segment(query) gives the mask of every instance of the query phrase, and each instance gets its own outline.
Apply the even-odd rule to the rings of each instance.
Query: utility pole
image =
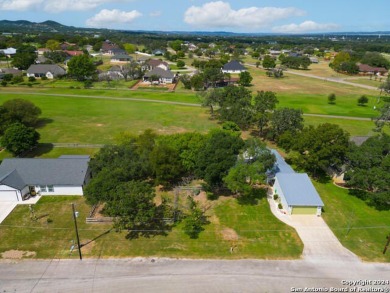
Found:
[[[72,207],[74,223],[75,227],[76,234],[78,247],[79,255],[80,260],[82,260],[82,258],[80,242],[78,230],[76,216],[75,208],[74,203],[72,203]]]
[[[387,242],[383,251],[383,254],[385,254],[390,243],[390,234],[386,237],[387,241]]]

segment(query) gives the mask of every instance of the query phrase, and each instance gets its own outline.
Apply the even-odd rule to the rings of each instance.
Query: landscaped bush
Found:
[[[278,194],[274,194],[273,199],[276,200],[279,198]]]
[[[33,76],[30,76],[28,79],[29,82],[35,82],[36,80],[37,79]]]
[[[6,87],[8,83],[6,82],[8,81],[3,80],[1,83],[2,86],[5,87]]]
[[[47,80],[49,79],[45,76],[43,76],[42,75],[41,80]]]
[[[279,209],[283,209],[283,207],[281,203],[279,203],[278,206]]]
[[[207,199],[210,200],[217,200],[219,196],[218,195],[211,192],[207,192],[206,195],[207,195]]]
[[[23,82],[24,80],[22,76],[14,76],[12,79],[12,83],[15,84]]]

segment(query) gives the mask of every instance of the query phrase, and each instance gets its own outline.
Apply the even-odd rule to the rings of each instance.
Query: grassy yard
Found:
[[[331,183],[325,184],[320,184],[315,182],[315,186],[325,204],[325,212],[322,214],[324,219],[340,241],[344,246],[352,251],[366,261],[390,262],[390,253],[382,254],[386,241],[386,237],[390,232],[390,211],[378,211],[373,208],[368,206],[361,200],[348,194],[348,190],[337,187]]]
[[[159,235],[148,238],[141,237],[133,240],[126,240],[125,233],[109,232],[111,224],[85,224],[85,218],[89,212],[89,208],[81,197],[44,197],[34,208],[39,221],[31,221],[28,206],[18,206],[12,213],[0,226],[0,252],[16,249],[24,251],[31,251],[36,253],[35,258],[78,258],[77,252],[70,253],[69,249],[75,236],[72,218],[71,202],[76,203],[76,209],[80,214],[78,220],[81,243],[85,244],[82,249],[84,257],[116,257],[149,256],[197,258],[223,258],[228,259],[247,258],[270,259],[290,259],[299,258],[303,248],[300,240],[295,231],[277,220],[271,213],[265,199],[261,200],[259,204],[251,206],[239,205],[236,200],[223,198],[213,203],[214,207],[208,211],[210,223],[200,235],[198,239],[190,239],[184,232],[181,224],[177,225],[166,236]],[[233,253],[229,252],[231,246],[235,247]],[[48,217],[53,221],[48,224]]]
[[[196,131],[205,132],[212,128],[217,126],[215,122],[209,120],[205,109],[194,107],[146,102],[138,102],[122,100],[95,99],[81,98],[51,97],[47,96],[21,95],[11,96],[18,97],[33,101],[37,106],[41,108],[43,121],[41,125],[38,129],[41,135],[41,143],[82,143],[103,144],[112,142],[115,135],[122,131],[128,131],[137,134],[149,128],[153,129],[160,134],[173,133],[187,131]],[[2,103],[10,98],[10,95],[0,92],[0,103]],[[157,96],[153,93],[148,93],[151,96]]]

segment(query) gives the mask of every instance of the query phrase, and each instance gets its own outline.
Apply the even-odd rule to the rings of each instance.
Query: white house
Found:
[[[66,73],[65,69],[55,64],[33,64],[28,68],[27,72],[27,76],[30,77],[30,76],[38,78],[45,76],[49,79],[53,79],[58,76],[65,75]]]
[[[222,71],[224,73],[229,73],[238,74],[242,72],[246,71],[246,69],[240,62],[236,60],[233,60],[223,66]]]
[[[312,183],[309,177],[306,173],[296,173],[284,160],[276,150],[270,150],[276,156],[276,162],[274,168],[271,173],[273,173],[272,182],[274,179],[273,189],[273,193],[278,195],[279,198],[284,210],[289,214],[310,214],[320,216],[324,205],[318,193]]]
[[[165,84],[171,84],[174,82],[175,76],[170,70],[165,70],[159,67],[157,67],[153,69],[145,74],[143,80],[146,81],[153,83],[154,82]],[[158,77],[158,80],[151,80],[152,77]]]
[[[90,178],[90,171],[88,165],[90,159],[89,156],[62,156],[56,159],[15,158],[9,159],[4,159],[0,167],[0,202],[15,202],[24,200],[25,196],[38,194],[45,195],[83,195],[83,188],[88,182]]]

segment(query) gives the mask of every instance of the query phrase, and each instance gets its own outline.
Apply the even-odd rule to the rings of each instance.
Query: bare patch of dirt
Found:
[[[85,240],[87,241],[83,241],[83,245],[84,244],[81,248],[82,253],[85,254],[91,254],[93,247],[94,249],[95,243],[94,241],[90,242],[92,240]]]
[[[206,205],[207,201],[208,203],[207,195],[205,191],[200,192],[198,195],[197,195],[193,197],[195,201],[201,204],[202,205]]]
[[[208,219],[210,222],[215,224],[218,225],[220,224],[220,222],[219,218],[215,215],[211,215]]]
[[[102,127],[103,125],[104,124],[99,124],[101,123],[95,125],[98,127]]]
[[[238,235],[235,230],[234,230],[230,228],[225,228],[221,230],[221,233],[224,240],[230,241],[234,241],[238,240]]]
[[[5,259],[18,259],[27,258],[31,258],[36,256],[36,252],[30,251],[11,250],[10,250],[2,253],[1,252],[1,257]]]

